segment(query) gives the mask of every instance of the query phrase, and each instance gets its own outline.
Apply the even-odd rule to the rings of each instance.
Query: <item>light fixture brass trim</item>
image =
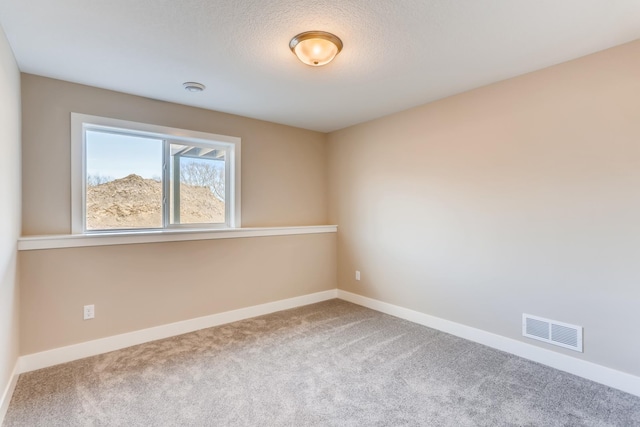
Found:
[[[340,38],[330,33],[322,31],[307,31],[309,32],[304,32],[297,35],[292,38],[289,44],[291,51],[304,63],[311,66],[322,66],[332,61],[341,51],[343,47],[343,43]],[[301,52],[297,51],[296,47],[303,42],[312,39],[318,39],[330,42],[336,47],[337,51],[329,57],[325,58],[321,61],[314,60],[311,58],[305,58],[301,57]]]

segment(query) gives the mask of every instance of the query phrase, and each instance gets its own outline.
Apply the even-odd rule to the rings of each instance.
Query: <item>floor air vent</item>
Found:
[[[522,327],[524,336],[577,351],[583,352],[583,343],[582,336],[583,328],[579,326],[564,323],[526,314],[523,314],[523,318]]]

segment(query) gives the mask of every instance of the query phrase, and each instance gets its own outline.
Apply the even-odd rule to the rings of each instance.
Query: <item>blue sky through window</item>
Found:
[[[88,130],[86,134],[86,162],[87,176],[98,176],[116,179],[125,177],[131,174],[135,174],[148,179],[160,179],[162,175],[163,140],[150,138],[95,131]]]

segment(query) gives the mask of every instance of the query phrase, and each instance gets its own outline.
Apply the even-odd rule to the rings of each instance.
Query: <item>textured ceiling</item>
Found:
[[[306,0],[107,0],[0,0],[0,20],[22,71],[148,97],[227,112],[320,131],[331,131],[581,56],[640,38],[640,0]],[[345,50],[326,67],[314,68],[301,64],[289,50],[288,43],[293,35],[308,30],[325,30],[340,36]],[[208,86],[204,93],[187,93],[180,84],[194,80]]]

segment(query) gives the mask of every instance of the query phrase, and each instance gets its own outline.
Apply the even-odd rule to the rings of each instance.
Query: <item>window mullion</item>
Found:
[[[172,180],[173,210],[173,224],[181,224],[180,212],[181,196],[180,168],[181,166],[180,164],[181,158],[179,154],[175,154],[173,160],[172,167],[170,172]]]
[[[170,188],[169,190],[170,182],[170,173],[169,169],[170,161],[170,142],[166,138],[163,142],[163,161],[162,186],[163,190],[162,201],[163,228],[168,228],[170,224],[169,210],[170,202]]]
[[[234,202],[231,192],[232,185],[231,184],[231,178],[233,171],[231,166],[232,162],[232,150],[226,147],[225,152],[225,166],[224,164],[225,172],[225,226],[230,227],[232,223],[231,218],[232,206]]]

